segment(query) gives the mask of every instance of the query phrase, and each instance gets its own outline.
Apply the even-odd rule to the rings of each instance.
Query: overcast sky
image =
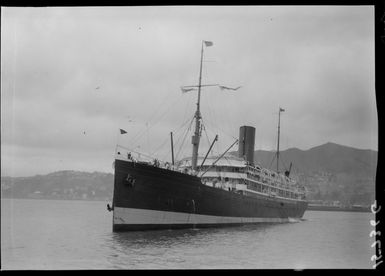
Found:
[[[185,135],[196,106],[197,92],[181,93],[181,86],[198,84],[201,40],[213,41],[213,46],[204,48],[202,83],[241,87],[238,91],[222,91],[217,87],[202,88],[201,108],[205,129],[201,141],[202,156],[217,133],[220,137],[214,151],[220,153],[238,138],[239,126],[250,125],[256,128],[256,149],[272,150],[276,149],[278,112],[279,105],[286,110],[281,115],[281,149],[296,147],[303,150],[329,142],[365,149],[377,150],[377,117],[374,80],[374,6],[300,6],[194,7],[180,7],[2,8],[1,41],[1,175],[25,176],[63,170],[100,171],[111,172],[116,143],[170,160],[170,131],[174,132],[175,151],[179,158],[191,154],[191,130]],[[128,133],[119,136],[119,128],[125,129]]]

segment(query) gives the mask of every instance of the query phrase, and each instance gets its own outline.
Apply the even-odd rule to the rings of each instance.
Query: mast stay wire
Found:
[[[216,130],[220,133],[224,134],[225,136],[226,137],[231,139],[232,140],[238,139],[237,137],[233,137],[235,136],[229,134],[225,131],[217,126],[213,126],[213,125],[210,121],[206,120],[206,123],[210,123],[207,125],[209,125],[212,132],[212,130]],[[223,143],[215,143],[215,148],[216,154],[221,154],[219,153],[223,152],[223,149],[221,149],[221,144],[223,147]],[[225,140],[223,139],[221,139],[222,142]],[[214,131],[213,133],[215,134]]]
[[[271,170],[271,166],[276,157],[277,153],[275,152],[273,155],[272,161],[271,162],[269,166],[269,170]]]
[[[188,122],[192,120],[193,119],[189,119],[183,123],[180,127],[173,131],[172,130],[173,134],[177,134],[181,129],[183,129],[184,126],[187,125]],[[160,150],[169,140],[169,138],[168,138],[166,139],[165,139],[163,143],[153,152],[152,151],[151,155],[155,155],[159,149]],[[180,140],[180,136],[177,140],[176,138],[175,144],[176,146],[179,142]],[[167,153],[166,154],[166,155],[170,153],[171,149],[169,149]]]
[[[185,111],[183,117],[183,122],[176,130],[172,130],[172,131],[176,138],[176,134],[192,119],[188,118],[185,122],[186,115],[188,111],[188,106],[190,106],[191,102],[191,98],[192,93],[190,93],[187,101],[186,102],[186,106],[184,109]],[[152,153],[152,155],[156,154],[158,150],[160,150],[169,140],[169,138],[166,138],[162,144]],[[175,144],[176,145],[178,144],[179,140],[180,137],[176,139]],[[165,156],[170,153],[171,149],[169,149]]]
[[[214,118],[215,116],[213,115],[213,111],[211,107],[212,103],[212,98],[211,100],[212,96],[210,92],[209,95],[207,97],[207,117],[210,118]],[[211,144],[208,138],[208,134],[206,128],[205,129],[204,128],[205,132],[207,138],[209,142],[209,146]],[[204,125],[206,125],[206,120],[205,118]],[[203,123],[203,117],[202,119],[202,125]],[[215,122],[215,119],[214,120]]]
[[[180,156],[182,149],[183,151],[183,146],[184,146],[187,135],[189,132],[190,131],[193,120],[192,119],[189,127],[186,131],[183,137],[182,141],[179,146],[179,148],[175,156],[175,159],[178,160]]]
[[[285,172],[288,168],[285,162],[284,163],[284,159],[282,155],[280,153],[281,156],[280,160],[283,165],[283,166]],[[282,136],[281,140],[284,141],[282,140],[286,139],[285,135],[283,134],[284,135],[280,135]],[[287,143],[286,144],[287,146]]]
[[[172,130],[173,134],[176,134],[192,119],[188,119],[188,120],[182,123],[181,126],[176,129],[177,130]],[[163,146],[159,146],[153,153],[154,154]],[[168,137],[167,139],[164,140],[168,141]],[[177,139],[176,142],[177,143],[178,143]],[[164,146],[164,143],[163,144]]]
[[[287,170],[287,166],[283,159],[281,153],[283,152],[280,152],[281,157],[279,161],[281,161],[281,163],[283,166],[284,170]],[[271,166],[273,162],[277,157],[277,152],[275,151],[271,162],[269,166],[269,170],[271,170]]]
[[[192,122],[192,121],[194,118],[194,116],[193,116],[190,118],[184,123],[183,124],[179,129],[179,130],[176,130],[178,131],[180,130],[183,129],[184,125],[187,125],[188,122],[190,122],[188,126],[188,128],[186,128],[187,133],[191,128]],[[180,137],[176,139],[176,143],[174,144],[178,144],[180,140]]]
[[[209,140],[208,134],[206,130],[206,127],[204,127],[204,130],[208,143],[209,147],[211,145],[210,138]],[[202,119],[202,125],[204,126],[203,121]]]
[[[214,129],[218,130],[224,134],[225,134],[229,137],[233,139],[237,139],[237,137],[235,137],[232,135],[228,133],[226,132],[228,131],[225,131],[217,126],[216,126],[211,122],[208,120],[206,120],[206,123],[210,123],[208,124],[210,125],[212,129]]]
[[[158,124],[163,118],[171,109],[169,108],[165,110],[165,112],[158,117],[157,121],[156,121],[148,127],[148,123],[146,123],[147,127],[146,126],[146,130],[142,131],[142,133],[138,134],[138,136],[134,139],[133,139],[132,143],[136,143],[139,139],[141,139],[143,135]],[[180,101],[180,98],[179,99]]]
[[[229,111],[227,112],[222,112],[223,116],[221,116],[222,120],[222,126],[228,131],[230,131],[234,128],[231,126],[235,125],[234,122],[234,116],[231,116],[234,110],[236,110],[236,108],[230,105],[232,104],[225,100],[222,104],[223,109]]]
[[[232,135],[228,134],[227,130],[225,131],[217,126],[219,124],[215,124],[210,120],[218,121],[217,118],[216,113],[214,108],[212,108],[212,99],[213,95],[210,94],[212,93],[207,93],[209,94],[207,98],[208,98],[208,102],[207,109],[208,110],[207,115],[208,115],[205,120],[207,126],[210,126],[211,129],[216,129],[218,132],[218,130],[222,133],[233,139],[238,139]],[[223,120],[223,116],[219,116],[221,123],[221,125],[224,125]]]
[[[156,121],[147,128],[146,129],[141,131],[131,139],[130,144],[133,144],[137,142],[138,140],[138,139],[142,138],[143,134],[144,134],[149,130],[159,123],[163,118],[171,109],[170,107],[174,105],[182,99],[182,95],[179,96],[181,97],[177,97],[175,101],[171,102],[167,107],[165,111],[159,116],[158,116]],[[148,121],[151,121],[154,116],[155,118],[156,113],[158,113],[161,108],[161,105],[160,108],[155,110],[154,112]],[[166,99],[167,101],[167,98]]]
[[[191,126],[195,117],[196,116],[193,116],[190,122],[189,126],[186,130],[186,132],[183,139],[182,143],[181,143],[178,151],[176,155],[175,154],[175,159],[178,159],[179,157],[180,151],[181,153],[182,146],[183,146],[188,133],[191,128]]]
[[[219,125],[223,126],[224,125],[223,120],[223,115],[219,116],[217,116],[216,110],[215,110],[213,102],[217,102],[216,98],[214,98],[215,93],[208,93],[207,100],[208,98],[207,105],[207,118],[205,115],[205,122],[207,126],[208,126],[210,130],[215,130],[218,132],[223,133],[227,135],[233,139],[237,139],[236,138],[229,134],[221,128],[218,127],[218,123],[216,124],[211,123],[214,122],[219,122]],[[213,154],[215,151],[218,155],[221,151],[219,149],[221,143],[219,142],[220,143],[216,143],[212,150]],[[213,131],[214,135],[218,134]],[[214,126],[215,124],[215,127],[211,127]]]
[[[147,121],[151,121],[152,119],[155,115],[160,109],[160,107],[162,107],[167,100],[169,95],[174,91],[170,91],[169,93],[164,99],[161,105],[159,105],[159,108],[155,110],[154,111],[151,115],[149,120]],[[139,135],[142,135],[144,131],[139,131],[139,132],[135,134],[133,138],[131,139],[130,143],[132,143],[135,138]]]

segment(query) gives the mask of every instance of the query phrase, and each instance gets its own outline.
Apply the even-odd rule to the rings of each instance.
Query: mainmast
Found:
[[[211,46],[214,44],[210,41],[202,41],[201,51],[200,70],[199,76],[198,93],[197,105],[197,109],[194,116],[195,118],[195,129],[194,134],[192,137],[192,143],[193,147],[192,156],[192,170],[196,170],[197,168],[198,151],[201,132],[201,119],[200,106],[201,84],[202,73],[203,53],[203,46]]]
[[[277,158],[277,173],[279,173],[279,148],[280,132],[280,113],[286,111],[280,107],[279,106],[279,111],[278,116],[279,114],[278,127],[278,131],[277,148],[277,154],[276,152]]]

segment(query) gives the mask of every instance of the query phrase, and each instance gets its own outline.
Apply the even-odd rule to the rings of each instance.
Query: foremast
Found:
[[[195,129],[194,134],[192,137],[192,143],[193,147],[192,152],[192,170],[196,170],[197,168],[198,152],[201,133],[201,119],[202,119],[200,111],[200,104],[201,86],[202,70],[203,58],[203,54],[204,44],[207,46],[211,46],[213,42],[206,41],[202,41],[201,51],[200,70],[199,75],[198,94],[197,105],[197,109],[194,116],[195,120]]]

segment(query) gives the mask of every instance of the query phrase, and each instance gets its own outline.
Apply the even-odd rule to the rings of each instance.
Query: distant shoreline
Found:
[[[307,210],[314,211],[335,211],[354,212],[371,212],[370,207],[342,207],[334,206],[316,205],[308,205],[308,206]]]
[[[37,200],[53,200],[72,201],[89,201],[106,202],[110,202],[113,200],[111,199],[92,199],[74,198],[56,198],[34,197],[17,197],[1,196],[1,199],[18,199]]]

